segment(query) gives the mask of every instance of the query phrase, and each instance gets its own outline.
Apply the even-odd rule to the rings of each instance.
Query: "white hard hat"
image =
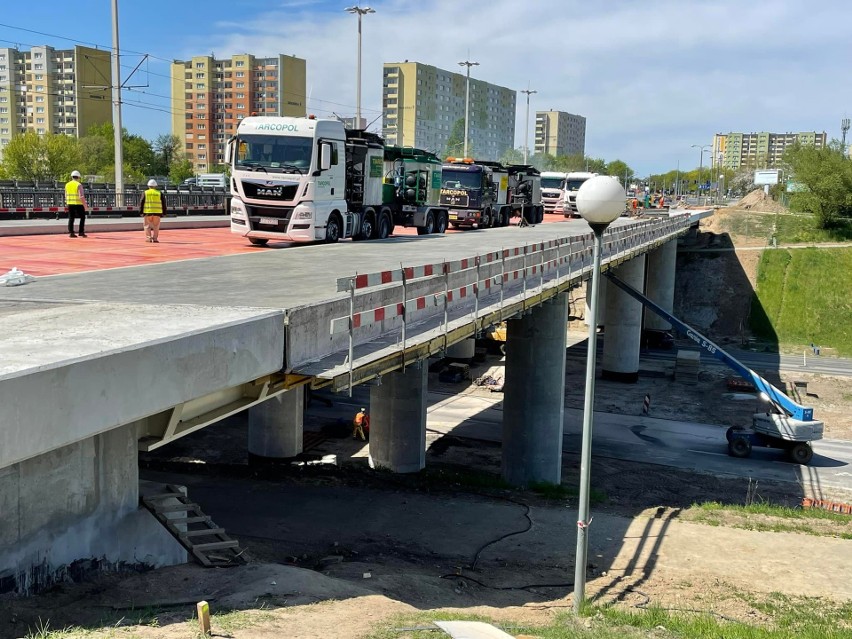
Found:
[[[156,187],[159,185],[158,184],[155,179],[150,179],[147,184],[148,187]]]
[[[75,170],[71,172],[71,177],[74,178],[81,178],[81,175],[79,171]]]

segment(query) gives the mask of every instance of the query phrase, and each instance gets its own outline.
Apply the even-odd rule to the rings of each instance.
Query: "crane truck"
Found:
[[[382,138],[364,131],[345,129],[341,121],[307,118],[252,116],[240,121],[235,135],[226,145],[226,160],[231,167],[231,231],[247,238],[254,245],[265,245],[270,240],[298,242],[324,241],[330,243],[349,237],[356,240],[383,239],[392,233],[395,225],[416,226],[419,234],[444,233],[448,223],[447,209],[439,204],[441,180],[441,161],[433,154],[415,149],[384,146]]]
[[[534,167],[527,165],[504,165],[498,162],[449,157],[442,168],[441,204],[448,208],[450,224],[455,228],[487,228],[508,226],[511,217],[522,214],[529,224],[540,222],[543,218],[543,209],[541,202],[540,173]]]
[[[694,342],[697,346],[725,364],[754,386],[761,396],[771,407],[769,411],[754,414],[751,428],[730,427],[726,432],[729,454],[734,457],[744,458],[750,455],[754,446],[783,449],[791,461],[803,465],[809,464],[814,454],[810,443],[823,438],[824,423],[813,418],[813,408],[802,406],[693,328],[686,324],[626,283],[617,278],[612,272],[604,273],[610,281],[636,300],[671,324],[675,330]]]

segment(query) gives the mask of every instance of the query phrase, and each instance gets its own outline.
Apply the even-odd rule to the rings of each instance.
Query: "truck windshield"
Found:
[[[309,137],[281,136],[266,135],[240,135],[237,140],[236,146],[237,150],[235,165],[235,169],[290,173],[296,172],[301,173],[307,172],[310,167],[313,139]]]
[[[541,188],[559,189],[563,188],[564,178],[554,177],[542,177],[541,180]]]
[[[444,188],[467,189],[479,189],[482,185],[481,172],[476,172],[458,171],[451,169],[445,167],[442,171],[442,185]]]
[[[570,178],[566,180],[566,187],[565,185],[566,190],[573,191],[578,190],[580,187],[588,178],[574,178],[572,179]]]

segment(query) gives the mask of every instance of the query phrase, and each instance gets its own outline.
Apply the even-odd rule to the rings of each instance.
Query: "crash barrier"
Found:
[[[426,323],[441,325],[446,342],[453,323],[466,318],[475,324],[478,318],[497,315],[497,321],[513,316],[526,309],[527,300],[537,297],[540,304],[545,292],[586,278],[593,265],[594,235],[589,234],[560,238],[485,253],[464,259],[409,266],[366,274],[359,273],[336,280],[337,292],[349,294],[331,302],[321,311],[314,307],[304,314],[299,308],[289,312],[288,323],[293,338],[288,341],[287,366],[292,370],[300,364],[348,349],[349,383],[351,388],[356,346],[398,332],[397,349],[404,353],[413,327]],[[659,220],[648,220],[608,229],[603,238],[602,264],[617,263],[665,242],[686,231],[692,222],[687,214]],[[300,351],[300,323],[314,327],[319,317],[327,319],[325,334],[328,339],[312,340],[310,356]]]
[[[12,182],[0,182],[0,214],[21,214],[28,219],[35,214],[65,213],[65,196],[64,185],[54,183]],[[227,213],[230,195],[227,189],[212,187],[181,187],[173,189],[167,189],[163,192],[168,212],[192,212]],[[124,190],[123,205],[119,207],[114,184],[91,184],[83,183],[84,191],[90,214],[137,213],[141,197],[147,187],[143,185],[127,185]]]

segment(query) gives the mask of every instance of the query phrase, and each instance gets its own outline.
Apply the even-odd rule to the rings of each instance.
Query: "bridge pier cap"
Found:
[[[583,183],[578,190],[576,202],[579,215],[589,223],[595,236],[591,285],[592,287],[589,324],[581,454],[581,460],[575,567],[574,611],[579,615],[584,599],[588,545],[587,535],[589,515],[590,469],[594,398],[597,315],[599,304],[600,270],[603,234],[608,226],[623,212],[626,201],[624,188],[617,179],[606,176],[595,176]]]

